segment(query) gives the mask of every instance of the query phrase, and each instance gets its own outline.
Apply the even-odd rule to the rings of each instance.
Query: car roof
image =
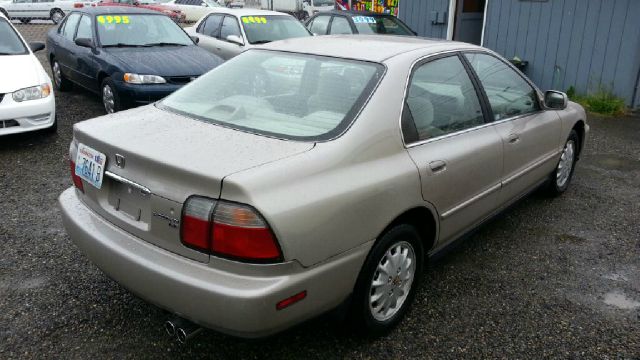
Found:
[[[117,15],[126,14],[142,14],[161,15],[165,15],[158,11],[142,8],[122,6],[115,5],[113,6],[89,6],[81,8],[74,9],[74,11],[84,13],[91,15],[102,15],[119,14]]]
[[[292,16],[286,13],[268,10],[257,9],[249,8],[234,8],[218,7],[214,7],[209,13],[221,13],[234,15],[238,17],[243,16],[247,16],[264,15],[262,16],[271,15],[279,15]]]
[[[267,44],[262,48],[271,50],[284,51],[361,60],[377,62],[381,62],[398,55],[417,50],[426,50],[434,53],[438,52],[465,49],[483,49],[478,46],[466,43],[420,37],[408,36],[380,35],[327,35],[310,37],[292,38]]]

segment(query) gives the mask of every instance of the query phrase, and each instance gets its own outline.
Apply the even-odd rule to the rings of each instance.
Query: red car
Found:
[[[158,3],[153,0],[101,0],[98,4],[98,6],[117,6],[136,7],[148,9],[160,12],[168,16],[177,23],[185,22],[186,15],[180,11],[172,9],[160,3]]]

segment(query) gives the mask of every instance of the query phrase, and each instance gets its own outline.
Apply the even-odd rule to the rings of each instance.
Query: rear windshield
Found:
[[[291,16],[244,16],[241,18],[248,42],[251,44],[258,44],[290,38],[312,36],[301,23]]]
[[[247,131],[281,138],[312,141],[332,139],[343,132],[355,117],[383,74],[384,68],[381,64],[327,57],[259,50],[250,50],[232,59],[164,99],[159,107],[208,122]]]
[[[0,18],[0,55],[21,55],[28,54],[28,51],[24,44],[13,28],[4,18]]]
[[[410,29],[394,16],[386,15],[382,15],[380,16],[352,16],[353,21],[357,29],[360,34],[376,34],[399,35],[406,35],[413,36],[414,34]]]

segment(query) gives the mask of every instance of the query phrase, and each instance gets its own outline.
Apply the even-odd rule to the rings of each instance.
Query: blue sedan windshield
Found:
[[[136,14],[134,15],[102,15],[96,16],[98,38],[102,47],[121,46],[145,46],[168,45],[193,45],[193,41],[189,37],[182,29],[169,18],[163,15],[146,15]]]

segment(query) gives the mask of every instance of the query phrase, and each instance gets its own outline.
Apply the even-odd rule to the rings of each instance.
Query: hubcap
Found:
[[[563,187],[567,182],[570,176],[573,165],[575,153],[575,145],[573,140],[569,140],[565,146],[558,165],[556,173],[556,183],[558,187]]]
[[[107,113],[114,113],[115,107],[115,101],[113,92],[110,86],[109,85],[105,85],[102,92],[103,96],[103,102],[105,109]]]
[[[393,317],[402,307],[409,294],[415,275],[416,257],[415,252],[411,244],[405,241],[400,241],[391,246],[385,253],[380,260],[376,269],[374,272],[369,292],[369,308],[374,319],[381,321],[385,321]]]
[[[53,22],[56,24],[58,24],[63,17],[64,19],[64,14],[58,11],[57,11],[53,13],[51,17]]]
[[[61,82],[61,74],[59,65],[56,60],[53,65],[53,70],[54,80],[57,85],[60,86]]]

